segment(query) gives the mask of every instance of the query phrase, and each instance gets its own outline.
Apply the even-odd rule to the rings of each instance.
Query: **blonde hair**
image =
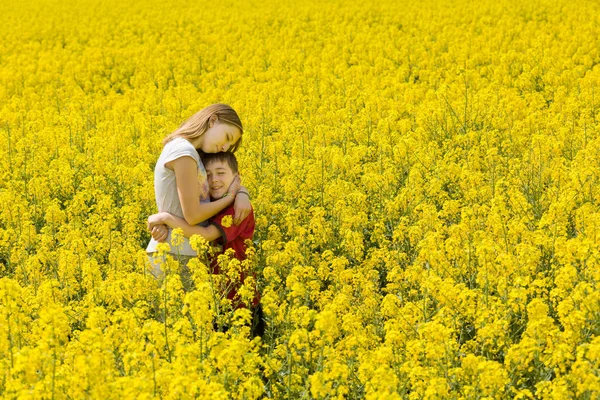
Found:
[[[239,128],[240,134],[243,134],[243,129],[241,121],[237,113],[229,105],[218,103],[206,107],[193,115],[184,122],[173,132],[166,137],[163,141],[163,146],[175,138],[181,137],[190,141],[201,136],[208,130],[210,118],[216,115],[219,121]],[[242,140],[242,135],[227,151],[234,152],[239,148]]]

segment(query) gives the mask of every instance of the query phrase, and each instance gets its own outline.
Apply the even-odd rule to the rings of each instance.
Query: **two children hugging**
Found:
[[[253,211],[237,225],[233,225],[234,207],[230,205],[209,219],[205,225],[191,225],[183,218],[178,217],[166,212],[161,212],[151,215],[148,219],[148,227],[154,239],[162,243],[167,237],[169,232],[168,228],[174,229],[178,227],[182,230],[184,237],[188,238],[194,235],[199,235],[213,244],[215,250],[210,258],[210,266],[212,274],[218,274],[222,272],[218,261],[219,255],[232,252],[234,257],[241,262],[246,259],[247,241],[252,239],[255,227]],[[238,162],[233,152],[220,152],[207,154],[201,153],[202,161],[206,170],[209,193],[212,202],[227,196],[244,195],[248,196],[247,192],[239,189],[238,180]],[[254,284],[254,295],[250,303],[253,319],[253,333],[261,336],[264,329],[262,322],[262,311],[259,303],[260,297]],[[238,290],[244,283],[247,277],[246,271],[242,271],[239,282],[226,285],[226,295],[233,305],[234,309],[244,307],[238,296]],[[160,279],[164,273],[155,267],[154,276]],[[257,277],[253,273],[254,283]]]

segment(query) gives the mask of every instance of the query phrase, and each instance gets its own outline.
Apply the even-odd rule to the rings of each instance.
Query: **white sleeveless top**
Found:
[[[165,164],[181,157],[192,157],[196,162],[197,168],[198,182],[201,196],[199,200],[202,204],[210,201],[206,171],[200,159],[197,151],[189,141],[183,138],[175,138],[165,145],[156,164],[154,174],[154,183],[156,204],[159,212],[167,212],[178,217],[184,218],[181,204],[179,199],[175,175],[174,171],[165,167]],[[171,242],[171,229],[169,229],[169,235],[165,242],[171,245],[171,253],[190,256],[197,256],[196,252],[190,247],[188,238],[184,238],[183,244],[175,249]],[[158,242],[151,238],[146,250],[149,253],[155,252]]]

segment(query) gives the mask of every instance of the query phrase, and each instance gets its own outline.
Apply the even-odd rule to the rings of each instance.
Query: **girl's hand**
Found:
[[[242,187],[239,189],[244,189],[244,194],[238,193],[235,199],[234,206],[234,214],[233,223],[238,226],[250,213],[252,208],[249,197],[247,194],[247,189]]]
[[[233,180],[230,186],[227,191],[229,195],[234,196],[235,196],[240,189],[241,187],[241,180],[239,176],[240,175],[236,175]]]
[[[151,230],[151,232],[153,239],[159,242],[163,242],[167,239],[169,231],[167,226],[166,225],[158,224],[160,225],[155,225]]]

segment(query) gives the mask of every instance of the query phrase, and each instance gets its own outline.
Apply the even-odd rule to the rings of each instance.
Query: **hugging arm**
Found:
[[[248,192],[245,187],[241,187],[237,194],[235,198],[234,207],[234,215],[233,222],[236,226],[240,224],[249,214],[252,209]]]
[[[190,225],[194,225],[210,218],[228,206],[232,204],[236,194],[240,187],[238,178],[228,190],[228,196],[208,203],[199,203],[200,193],[198,185],[197,166],[195,160],[190,157],[181,157],[169,162],[166,166],[173,169],[175,173],[178,194],[185,220]]]
[[[164,242],[168,237],[168,233],[169,231],[167,226],[163,224],[157,224],[159,225],[154,225],[151,229],[149,225],[149,229],[151,233],[152,238],[158,242]]]
[[[161,212],[151,215],[148,219],[148,226],[152,233],[155,227],[166,226],[173,229],[177,228],[181,228],[185,237],[189,238],[193,235],[200,235],[208,241],[212,241],[222,236],[221,233],[216,226],[212,225],[205,227],[188,224],[186,220],[172,215],[166,212]],[[165,235],[163,240],[166,239],[166,235]],[[155,240],[159,240],[155,236]]]

